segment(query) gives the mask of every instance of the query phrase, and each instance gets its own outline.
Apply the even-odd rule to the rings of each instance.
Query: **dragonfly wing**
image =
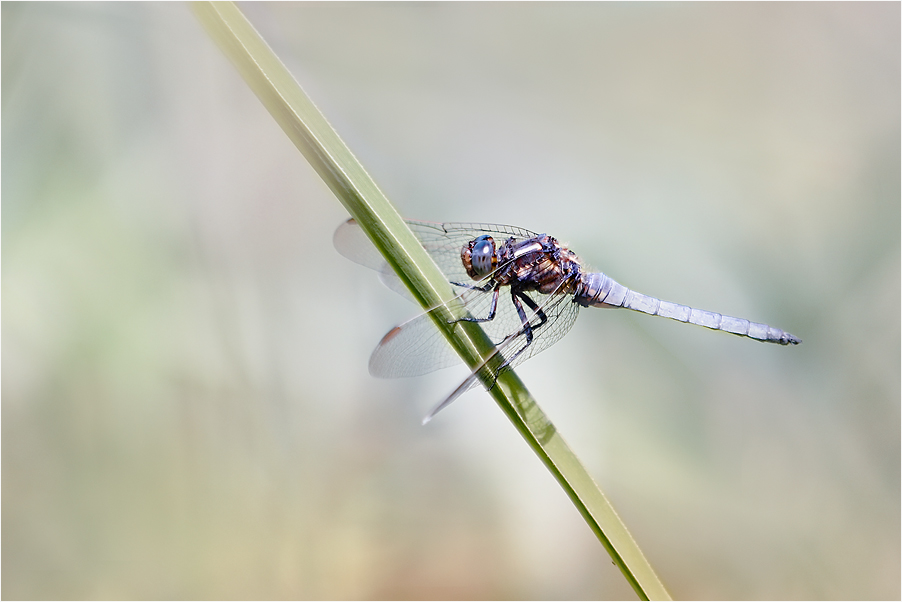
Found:
[[[536,234],[528,230],[512,226],[477,223],[440,223],[410,220],[405,220],[426,250],[433,258],[442,271],[451,282],[467,283],[472,281],[464,268],[461,257],[461,249],[475,238],[482,235],[491,235],[499,245],[510,237],[527,238],[536,236]]]
[[[518,227],[492,224],[470,223],[440,223],[411,220],[405,220],[425,249],[433,258],[449,281],[464,283],[472,281],[463,266],[461,259],[461,250],[469,241],[483,234],[489,234],[501,242],[512,236],[519,238],[526,238],[536,236],[533,232]],[[333,237],[333,243],[340,254],[357,263],[375,270],[380,273],[380,278],[393,290],[410,298],[406,288],[354,219],[350,219],[339,226]]]
[[[461,362],[460,358],[434,324],[428,311],[394,328],[386,334],[377,346],[370,357],[369,370],[372,375],[381,378],[393,378],[417,376],[454,365]]]
[[[349,219],[338,227],[333,236],[333,244],[340,254],[356,263],[377,271],[380,279],[387,287],[414,303],[416,302],[408,289],[372,243],[354,219]]]
[[[540,321],[536,317],[530,320],[534,327],[534,335],[533,341],[511,364],[511,368],[547,349],[559,341],[569,332],[575,322],[579,312],[580,306],[572,302],[572,296],[560,293],[549,295],[544,295],[533,292],[528,294],[537,304],[547,317],[547,322],[535,329],[535,325]],[[522,345],[514,345],[512,349],[503,351],[503,355],[507,358],[515,354]],[[528,316],[531,312],[528,308],[524,308]],[[525,336],[521,336],[524,340],[523,345],[525,345]]]
[[[461,359],[433,323],[428,311],[392,329],[385,335],[371,356],[369,366],[372,375],[383,378],[391,378],[417,376],[460,363]],[[578,314],[579,306],[573,303],[567,294],[544,295],[533,292],[529,293],[548,320],[539,327],[540,318],[526,308],[527,316],[533,328],[534,336],[531,344],[526,347],[526,337],[522,334],[516,335],[517,340],[505,345],[500,355],[507,361],[520,350],[524,350],[510,363],[510,367],[516,366],[558,342],[572,328]],[[499,299],[495,319],[479,324],[496,346],[523,329],[523,325],[510,297]],[[458,298],[474,317],[487,317],[491,302],[491,293],[467,289]]]
[[[360,227],[354,218],[345,221],[338,227],[333,235],[333,243],[337,251],[342,255],[358,264],[380,271],[386,263],[384,259]]]
[[[457,364],[462,361],[433,322],[431,314],[440,308],[429,310],[394,328],[385,335],[371,355],[369,366],[371,375],[383,378],[391,378],[417,376]],[[462,292],[449,303],[464,306],[487,315],[493,293],[475,289],[462,289]]]
[[[567,294],[537,295],[529,298],[542,303],[537,303],[538,308],[545,314],[547,321],[539,327],[540,319],[534,313],[529,320],[534,329],[534,337],[532,343],[526,346],[526,337],[520,324],[521,331],[514,331],[502,340],[496,343],[496,354],[504,358],[500,365],[505,365],[505,369],[515,366],[554,344],[564,336],[574,324],[579,308]],[[429,412],[423,420],[425,426],[437,413],[449,405],[462,394],[478,384],[478,374],[492,359],[491,355],[481,364],[446,398]],[[498,377],[496,372],[493,379]]]

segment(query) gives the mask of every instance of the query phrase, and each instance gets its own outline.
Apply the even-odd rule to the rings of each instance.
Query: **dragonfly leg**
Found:
[[[478,318],[470,316],[454,320],[449,323],[455,323],[460,321],[477,322],[477,323],[490,321],[494,319],[496,314],[497,306],[500,290],[500,285],[495,285],[488,315],[483,318]],[[476,290],[487,292],[490,289],[485,289],[478,287],[467,287]]]
[[[504,361],[495,374],[495,379],[506,368],[512,364],[516,359],[520,355],[532,344],[533,338],[533,332],[546,323],[548,319],[543,310],[527,295],[521,291],[516,291],[512,290],[511,295],[512,301],[523,325],[520,332],[526,336],[526,343],[515,353]],[[523,307],[523,302],[527,305],[539,319],[538,323],[534,325],[527,319],[525,311]]]
[[[496,285],[492,282],[490,282],[483,286],[477,286],[465,283],[450,281],[450,284],[460,287],[483,292],[487,292],[491,290]]]
[[[524,293],[518,291],[515,295],[521,299],[534,313],[535,315],[539,317],[539,323],[533,326],[529,325],[531,329],[537,329],[547,322],[547,317],[543,310],[536,304],[534,300]],[[518,312],[525,327],[528,323],[525,318],[524,313],[520,307]]]

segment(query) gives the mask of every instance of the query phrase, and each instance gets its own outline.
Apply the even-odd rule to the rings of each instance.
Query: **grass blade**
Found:
[[[434,307],[454,297],[450,285],[391,204],[283,65],[234,4],[229,2],[197,2],[192,4],[195,13],[210,35],[234,64],[256,95],[366,233],[423,307]],[[489,393],[559,482],[639,596],[644,599],[670,599],[669,595],[609,502],[513,371],[505,371]],[[434,322],[469,366],[477,367],[494,347],[477,323],[468,322],[448,323],[456,310],[449,310],[443,315],[434,315]]]

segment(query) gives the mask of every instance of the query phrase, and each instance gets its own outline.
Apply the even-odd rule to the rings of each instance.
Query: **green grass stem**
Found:
[[[235,5],[230,2],[192,2],[193,10],[210,35],[233,63],[255,94],[361,227],[424,308],[436,307],[454,296],[450,285],[395,209],[284,66]],[[641,599],[671,599],[666,590],[614,509],[514,372],[510,370],[503,373],[489,392],[523,437],[559,482]],[[434,322],[469,367],[475,367],[492,351],[493,345],[476,322],[448,323],[449,314],[434,313]]]

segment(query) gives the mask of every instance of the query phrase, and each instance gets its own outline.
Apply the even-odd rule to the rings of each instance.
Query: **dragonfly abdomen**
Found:
[[[607,307],[621,307],[649,314],[668,318],[763,341],[785,345],[802,343],[799,338],[780,329],[743,319],[660,300],[631,290],[602,273],[587,273],[583,275],[574,300],[582,306]]]

